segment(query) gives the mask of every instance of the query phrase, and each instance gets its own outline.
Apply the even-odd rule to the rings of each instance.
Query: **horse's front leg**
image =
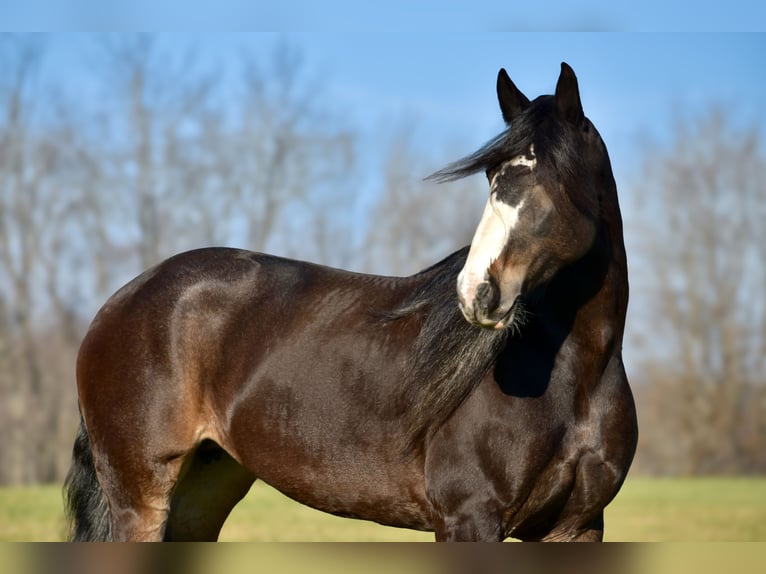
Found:
[[[552,530],[549,534],[544,536],[539,540],[546,541],[560,541],[583,542],[601,542],[603,539],[604,528],[603,511],[589,522],[583,526],[575,527],[563,527],[560,525]]]
[[[499,513],[494,511],[487,502],[467,501],[454,511],[439,516],[435,522],[435,537],[437,542],[483,541],[488,542],[501,542],[504,538],[502,521]]]

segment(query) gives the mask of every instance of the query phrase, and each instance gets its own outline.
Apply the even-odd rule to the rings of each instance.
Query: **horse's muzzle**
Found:
[[[500,308],[501,298],[501,292],[497,284],[494,279],[490,277],[476,287],[475,295],[473,301],[465,301],[462,296],[459,296],[459,301],[460,309],[467,321],[475,325],[487,328],[496,328],[499,322],[501,322],[509,310],[502,311]]]

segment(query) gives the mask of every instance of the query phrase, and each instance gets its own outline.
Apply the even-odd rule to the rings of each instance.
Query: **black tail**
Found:
[[[110,541],[112,537],[109,509],[96,475],[89,438],[84,423],[81,417],[80,428],[74,443],[72,464],[64,483],[65,510],[69,523],[69,540],[74,541]]]

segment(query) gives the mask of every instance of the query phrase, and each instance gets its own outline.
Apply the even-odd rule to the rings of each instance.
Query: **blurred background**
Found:
[[[641,437],[632,473],[676,476],[766,474],[766,110],[764,106],[766,37],[759,34],[451,34],[421,31],[408,33],[158,34],[8,34],[0,36],[0,437],[0,486],[61,482],[67,470],[78,419],[74,369],[77,347],[94,314],[112,292],[140,272],[179,251],[211,245],[237,246],[374,274],[413,274],[469,242],[487,196],[483,175],[441,186],[422,181],[429,173],[472,151],[503,129],[495,94],[495,77],[501,66],[528,97],[553,92],[561,61],[567,61],[578,75],[584,110],[599,130],[610,152],[621,201],[630,267],[631,297],[624,353],[639,412]]]

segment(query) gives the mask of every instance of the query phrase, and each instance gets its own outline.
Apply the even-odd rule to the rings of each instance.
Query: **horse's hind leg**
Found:
[[[112,540],[117,541],[162,541],[170,506],[170,495],[176,482],[183,461],[179,458],[151,461],[146,459],[120,460],[110,457],[108,465],[100,465],[96,456],[96,467],[103,466],[99,473],[99,481],[109,505],[112,528]]]
[[[166,412],[157,407],[146,408],[143,414],[139,406],[123,401],[121,417],[111,415],[104,409],[92,409],[85,419],[91,438],[94,465],[103,494],[108,502],[113,541],[161,541],[164,537],[166,524],[171,507],[171,499],[186,461],[195,451],[198,440],[195,436],[199,433],[188,421],[193,418],[180,416],[185,410],[177,409],[178,416],[166,416],[158,422],[155,411]],[[131,424],[124,423],[125,417],[132,417]]]
[[[233,508],[246,494],[256,478],[213,441],[206,440],[202,442],[186,463],[171,498],[169,515],[164,536],[164,540],[205,541],[216,541],[226,519]]]

